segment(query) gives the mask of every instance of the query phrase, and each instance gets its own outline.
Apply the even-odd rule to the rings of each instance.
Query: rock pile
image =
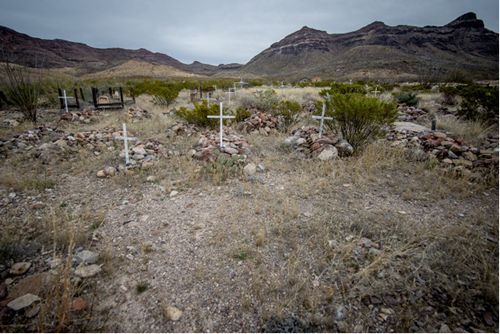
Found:
[[[427,115],[427,112],[421,109],[416,108],[411,106],[408,106],[404,104],[402,104],[398,106],[398,121],[409,122],[413,121],[417,119],[422,116]]]
[[[166,133],[167,138],[172,138],[176,136],[185,135],[189,137],[190,136],[199,132],[199,129],[193,124],[180,122],[176,122],[167,128]]]
[[[285,140],[285,145],[291,146],[300,157],[305,158],[317,158],[321,160],[330,160],[335,159],[339,156],[343,157],[350,156],[353,152],[353,147],[346,141],[336,136],[334,137],[323,135],[320,139],[319,134],[319,130],[314,126],[304,126],[293,131],[291,136]]]
[[[128,117],[136,121],[142,120],[146,118],[151,118],[151,114],[146,110],[144,110],[136,106],[137,107],[130,107],[128,110]]]
[[[64,112],[61,116],[61,120],[67,121],[70,122],[76,122],[80,123],[89,124],[94,122],[97,121],[97,116],[99,116],[100,112],[91,108],[87,108],[82,111],[78,111]]]
[[[393,142],[392,146],[400,146],[410,148],[413,157],[419,160],[424,160],[430,157],[438,159],[444,167],[449,167],[452,171],[458,175],[470,175],[472,170],[480,172],[493,169],[498,169],[498,146],[495,150],[481,149],[468,145],[461,140],[452,138],[445,133],[436,131],[431,131],[425,128],[412,123],[408,123],[413,126],[404,126],[400,123],[391,129],[387,136],[388,140]]]
[[[229,128],[224,128],[224,147],[220,151],[219,144],[219,131],[210,130],[203,133],[194,148],[190,150],[189,155],[194,159],[202,161],[215,161],[219,152],[228,158],[242,158],[243,161],[251,152],[249,143],[242,137],[232,132]]]
[[[15,135],[8,139],[0,139],[0,157],[5,158],[11,153],[24,153],[29,152],[36,148],[41,144],[43,140],[51,142],[55,142],[56,141],[64,136],[64,131],[58,130],[48,127],[43,127],[41,126],[24,132],[20,134]]]
[[[274,116],[264,112],[253,110],[251,116],[238,125],[238,130],[241,131],[252,134],[260,134],[266,136],[277,130],[281,128],[283,122],[282,118],[278,116]]]

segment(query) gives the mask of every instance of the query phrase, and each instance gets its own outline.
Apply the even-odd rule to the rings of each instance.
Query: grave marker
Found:
[[[125,156],[125,161],[127,167],[130,163],[128,151],[128,141],[138,140],[137,139],[136,137],[128,137],[127,134],[126,124],[124,122],[123,124],[123,136],[117,136],[113,138],[117,140],[122,140],[122,138],[124,142]]]
[[[210,115],[206,117],[209,118],[218,118],[220,123],[220,148],[222,148],[224,147],[223,142],[223,119],[230,119],[235,118],[235,116],[223,115],[223,104],[224,103],[220,102],[220,113],[218,116],[214,115]]]
[[[71,98],[75,98],[73,97],[68,97],[66,93],[66,90],[63,90],[63,96],[58,96],[59,98],[64,100],[65,112],[67,113],[69,112],[68,107],[68,105],[67,100]]]
[[[324,123],[325,118],[327,120],[333,120],[333,117],[325,117],[326,107],[325,101],[324,103],[323,101],[322,112],[321,116],[312,116],[313,119],[320,120],[320,125],[319,138],[323,137],[322,136]]]

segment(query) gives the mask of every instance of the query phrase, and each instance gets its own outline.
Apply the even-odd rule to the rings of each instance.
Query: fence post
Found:
[[[98,109],[97,96],[97,88],[93,87],[91,88],[92,92],[92,96],[95,109]]]
[[[83,94],[83,90],[81,87],[79,88],[82,100],[82,102],[85,101],[84,92]]]
[[[80,105],[78,96],[78,92],[76,88],[73,89],[74,93],[76,105],[77,108],[80,109]]]
[[[58,88],[58,97],[60,104],[60,110],[65,109],[63,98],[62,99],[63,94],[61,88]]]
[[[123,93],[122,88],[123,87],[119,86],[119,91],[120,97],[122,108],[124,108],[124,104]]]

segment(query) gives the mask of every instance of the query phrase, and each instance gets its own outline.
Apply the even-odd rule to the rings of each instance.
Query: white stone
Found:
[[[82,265],[76,268],[75,273],[78,277],[85,278],[94,276],[101,272],[102,270],[100,265],[93,264],[88,266]]]
[[[318,156],[318,159],[324,161],[336,159],[338,156],[338,152],[336,148],[334,147],[327,147],[329,148],[325,148]]]
[[[174,190],[170,192],[169,197],[171,198],[175,197],[178,193],[178,191]]]
[[[164,307],[164,314],[167,319],[172,321],[176,321],[179,320],[183,313],[182,311],[175,307],[171,306],[166,306],[168,307]]]
[[[34,295],[29,293],[15,299],[6,305],[10,308],[15,311],[18,311],[27,307],[36,302],[42,300],[36,295]]]
[[[99,258],[99,254],[98,253],[87,250],[82,250],[76,254],[75,259],[76,259],[78,263],[93,264],[97,262]]]
[[[257,166],[253,163],[249,163],[244,167],[243,171],[246,175],[251,176],[255,175],[257,168]]]

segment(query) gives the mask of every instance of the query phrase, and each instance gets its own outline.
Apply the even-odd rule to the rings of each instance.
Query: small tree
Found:
[[[218,104],[213,104],[209,108],[206,101],[202,101],[202,103],[194,103],[194,109],[189,109],[185,107],[180,107],[175,114],[184,119],[189,123],[204,127],[215,127],[220,122],[216,119],[206,117],[209,115],[218,115],[220,111]]]
[[[331,97],[327,102],[327,114],[334,117],[334,121],[329,121],[327,124],[337,129],[342,135],[353,147],[356,152],[371,140],[380,135],[383,125],[392,123],[396,120],[397,114],[396,104],[382,101],[377,98],[367,97],[361,94],[337,94]]]
[[[36,124],[37,118],[37,112],[41,87],[41,82],[40,75],[38,74],[29,73],[26,68],[6,62],[1,65],[2,88],[8,103],[19,108],[24,115],[25,119],[29,120]]]

